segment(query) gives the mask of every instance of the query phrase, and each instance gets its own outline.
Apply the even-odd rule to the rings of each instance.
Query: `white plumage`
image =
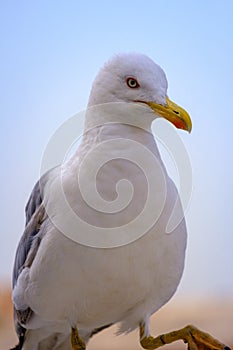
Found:
[[[38,220],[34,210],[43,204],[47,210],[39,224],[39,229],[34,228],[33,245],[25,235],[20,244],[16,258],[13,297],[15,309],[21,311],[30,309],[31,313],[26,322],[19,327],[20,317],[16,322],[23,336],[23,350],[55,349],[53,350],[71,349],[70,340],[71,327],[77,326],[80,335],[86,342],[94,330],[110,324],[119,323],[119,332],[133,331],[143,320],[148,327],[149,317],[170,299],[176,290],[183,271],[186,242],[186,229],[184,217],[171,234],[166,234],[166,228],[177,198],[176,188],[166,172],[150,128],[153,119],[165,115],[156,106],[167,108],[167,82],[163,70],[146,56],[139,54],[123,54],[115,57],[104,66],[93,83],[88,106],[91,112],[87,113],[86,128],[82,142],[77,151],[62,167],[52,171],[42,179],[40,191],[41,202],[38,198],[38,185],[36,186],[27,206],[27,215],[32,220],[27,222],[27,226]],[[153,206],[146,214],[149,220],[158,214],[155,207],[162,208],[161,214],[147,232],[141,232],[140,237],[127,244],[121,243],[118,247],[98,248],[77,243],[59,230],[61,224],[68,231],[73,224],[68,222],[69,213],[63,212],[59,200],[59,180],[62,173],[64,193],[69,204],[77,215],[94,227],[107,228],[122,227],[139,215],[145,205],[148,194],[147,182],[143,170],[128,160],[139,158],[140,148],[148,155],[148,159],[154,158],[154,165],[144,159],[147,168],[146,177],[153,182]],[[116,183],[124,178],[131,181],[134,191],[132,201],[119,213],[102,213],[90,207],[81,196],[77,174],[82,166],[84,180],[83,185],[89,199],[95,201],[95,196],[92,192],[92,182],[85,181],[92,171],[94,165],[105,156],[112,160],[103,167],[96,177],[96,187],[102,198],[110,204],[117,199]],[[128,189],[127,184],[119,183],[122,187],[118,200]],[[145,229],[143,220],[135,225],[135,230]],[[184,122],[183,116],[179,115],[182,125],[177,127],[191,129]],[[113,147],[104,147],[108,141],[118,140]],[[180,203],[177,208],[177,215],[182,216],[182,208]],[[93,158],[85,163],[86,156],[93,154]],[[161,190],[160,184],[165,184],[166,191]],[[21,252],[26,246],[27,254]],[[126,155],[128,159],[123,159],[122,154]],[[107,104],[96,108],[92,106]],[[32,253],[33,259],[27,258]],[[82,233],[85,239],[85,229]],[[125,235],[131,234],[125,230]],[[139,86],[134,86],[137,81]]]

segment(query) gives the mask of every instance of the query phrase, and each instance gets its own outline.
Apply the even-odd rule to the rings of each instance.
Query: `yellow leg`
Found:
[[[210,335],[200,330],[193,326],[189,325],[179,330],[173,331],[169,333],[164,334],[154,338],[155,337],[149,336],[145,336],[144,324],[140,324],[140,341],[141,345],[144,349],[148,349],[153,350],[166,344],[168,344],[178,340],[182,340],[186,343],[188,343],[188,349],[191,350],[231,350],[229,347],[221,343]]]
[[[85,343],[79,336],[77,328],[72,328],[71,339],[72,350],[84,350],[86,349],[86,345]]]

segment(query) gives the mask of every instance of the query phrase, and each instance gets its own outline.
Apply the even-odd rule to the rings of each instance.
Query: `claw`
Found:
[[[205,350],[209,349],[218,350],[223,350],[227,347],[224,344],[215,339],[209,334],[202,331],[193,326],[187,326],[194,340],[197,345],[199,350]]]
[[[156,349],[165,344],[171,343],[177,340],[182,340],[188,344],[188,350],[231,350],[230,348],[212,337],[211,335],[200,330],[193,326],[189,325],[179,330],[168,333],[158,337],[154,338],[150,336],[143,336],[144,332],[143,325],[140,325],[140,332],[141,338],[140,343],[144,349],[152,350]]]

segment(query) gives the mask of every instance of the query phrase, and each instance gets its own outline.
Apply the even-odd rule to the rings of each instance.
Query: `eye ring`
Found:
[[[128,77],[126,80],[126,82],[128,86],[128,87],[132,88],[136,88],[140,87],[139,83],[138,82],[135,78],[131,77]]]

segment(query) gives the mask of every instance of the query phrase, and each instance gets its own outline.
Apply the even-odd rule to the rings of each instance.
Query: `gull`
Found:
[[[26,225],[16,253],[13,275],[13,298],[15,326],[19,341],[15,349],[29,350],[62,349],[84,350],[93,335],[114,324],[119,324],[119,333],[126,333],[138,328],[140,344],[144,349],[154,349],[180,339],[187,343],[190,350],[205,349],[229,350],[229,348],[211,336],[190,325],[178,330],[155,337],[150,336],[149,325],[150,316],[170,300],[178,286],[183,272],[186,246],[186,225],[182,207],[176,188],[167,173],[151,130],[151,123],[158,118],[165,118],[177,128],[191,132],[192,124],[189,114],[167,97],[168,84],[164,71],[146,55],[131,53],[116,55],[103,66],[93,83],[88,102],[83,138],[76,152],[60,166],[45,173],[34,187],[26,207]],[[169,234],[166,228],[174,210],[180,218]]]

